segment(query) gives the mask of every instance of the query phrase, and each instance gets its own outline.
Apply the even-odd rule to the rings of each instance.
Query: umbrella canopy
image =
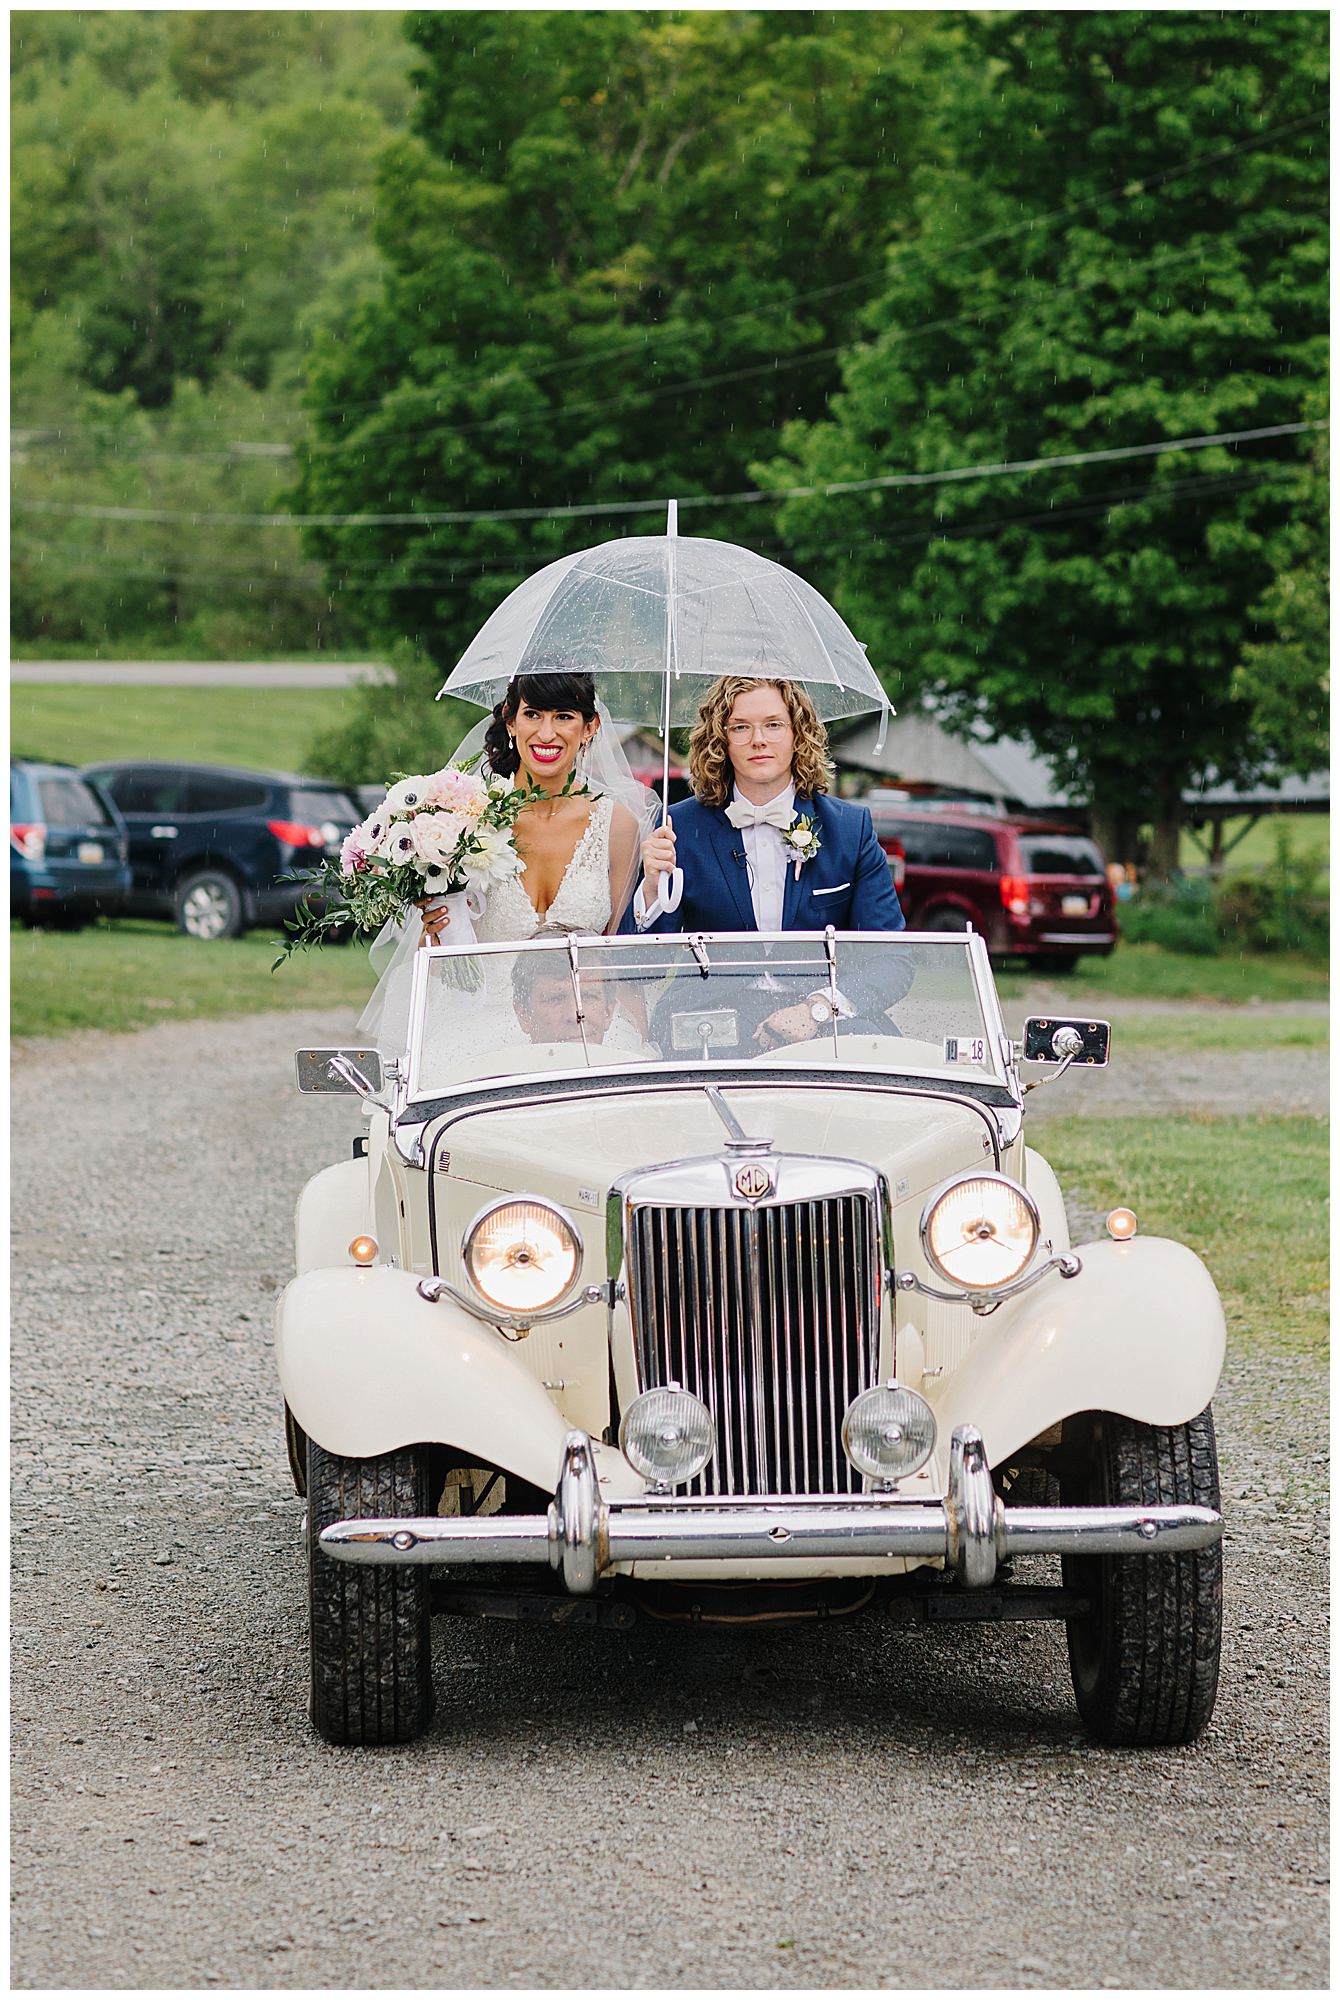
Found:
[[[794,573],[738,544],[675,535],[672,502],[671,530],[666,536],[628,537],[562,558],[529,577],[492,613],[448,678],[441,692],[492,707],[515,674],[560,669],[593,673],[612,714],[622,721],[680,724],[696,720],[705,684],[725,675],[801,681],[823,721],[891,707],[860,643],[826,599]]]

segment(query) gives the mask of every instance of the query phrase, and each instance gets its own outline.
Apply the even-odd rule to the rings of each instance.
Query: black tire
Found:
[[[213,941],[240,936],[246,927],[243,897],[237,881],[226,870],[208,867],[193,871],[177,884],[174,899],[174,916],[179,931],[204,941]]]
[[[1090,1610],[1066,1622],[1073,1685],[1080,1716],[1098,1742],[1124,1746],[1174,1745],[1193,1741],[1209,1721],[1217,1693],[1222,1625],[1222,1558],[1219,1544],[1200,1551],[1147,1557],[1074,1557],[1062,1559],[1064,1585],[1090,1597]],[[1219,1484],[1213,1420],[1209,1408],[1190,1423],[1163,1429],[1105,1413],[1094,1421],[1092,1481],[1082,1494],[1069,1491],[1066,1498],[1115,1505],[1192,1504],[1219,1507]]]
[[[1074,972],[1079,962],[1079,953],[1053,953],[1040,956],[1035,962],[1039,970],[1058,975],[1067,975]]]
[[[428,1453],[423,1449],[407,1448],[362,1461],[331,1455],[308,1439],[307,1464],[312,1723],[324,1740],[342,1745],[384,1745],[414,1740],[427,1726],[432,1714],[431,1639],[428,1575],[423,1568],[339,1563],[320,1550],[320,1529],[337,1520],[355,1517],[406,1517],[429,1513]]]
[[[914,929],[930,932],[965,933],[973,926],[971,917],[958,909],[950,907],[941,907],[928,913],[915,924]]]
[[[290,1471],[296,1495],[305,1497],[307,1490],[307,1456],[308,1440],[306,1434],[298,1423],[286,1401],[283,1406],[284,1410],[285,1444]]]

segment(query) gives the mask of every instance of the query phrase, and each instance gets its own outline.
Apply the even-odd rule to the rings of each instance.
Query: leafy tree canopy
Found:
[[[829,419],[791,428],[765,475],[776,487],[970,466],[1277,425],[1314,415],[1326,365],[1327,20],[1323,14],[1165,11],[968,15],[957,24],[965,52],[940,103],[945,161],[917,174],[915,244],[892,250],[888,281],[869,311]],[[925,694],[951,719],[1029,738],[1126,839],[1142,820],[1162,827],[1161,862],[1170,863],[1180,792],[1199,772],[1248,777],[1280,744],[1256,726],[1261,677],[1277,670],[1258,652],[1247,679],[1234,674],[1263,617],[1277,617],[1293,673],[1314,688],[1324,663],[1310,613],[1300,625],[1270,588],[1301,509],[1319,523],[1320,492],[1308,500],[1307,438],[786,503],[781,525],[799,564],[834,594],[902,700]]]
[[[311,367],[314,433],[296,498],[308,513],[499,509],[746,488],[750,463],[785,419],[820,416],[836,376],[836,357],[906,206],[910,158],[922,145],[918,53],[934,25],[928,15],[716,12],[592,12],[427,12],[408,18],[417,54],[414,135],[391,148],[381,167],[376,235],[388,272],[382,295],[333,321]],[[408,634],[437,668],[450,663],[504,592],[545,560],[619,532],[660,532],[659,518],[609,515],[561,521],[313,528],[308,539],[370,630]],[[761,508],[685,520],[686,529],[757,541],[769,528]]]

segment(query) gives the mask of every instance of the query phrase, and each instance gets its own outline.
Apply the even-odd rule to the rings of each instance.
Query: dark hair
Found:
[[[571,709],[580,712],[585,722],[597,716],[594,678],[588,674],[576,673],[558,668],[553,670],[541,670],[514,676],[503,698],[493,709],[493,718],[485,737],[484,760],[495,775],[511,777],[519,770],[520,759],[507,727],[523,703],[541,710]]]

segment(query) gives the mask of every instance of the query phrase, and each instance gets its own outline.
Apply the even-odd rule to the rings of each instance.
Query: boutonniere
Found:
[[[781,835],[784,844],[793,854],[794,878],[798,881],[802,867],[816,855],[821,845],[820,832],[813,818],[797,814],[790,825]]]

